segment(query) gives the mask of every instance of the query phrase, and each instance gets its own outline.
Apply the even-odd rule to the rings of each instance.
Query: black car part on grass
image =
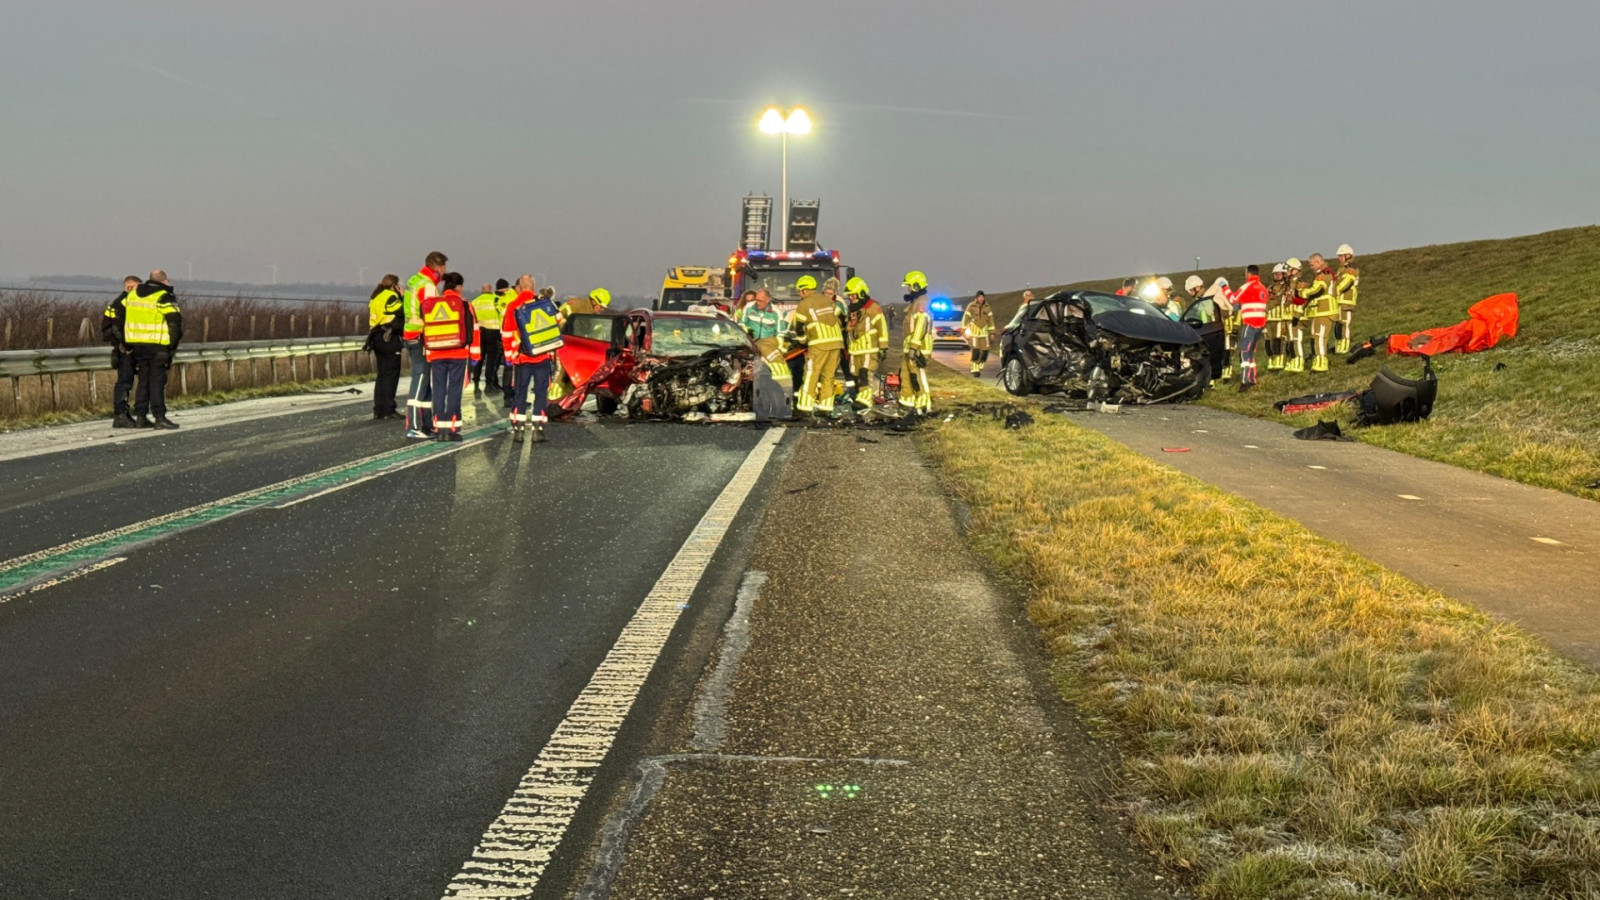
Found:
[[[1381,369],[1369,388],[1360,395],[1360,412],[1355,421],[1356,426],[1383,425],[1420,421],[1429,417],[1437,396],[1438,382],[1429,357],[1423,357],[1424,370],[1420,379],[1408,379],[1395,374],[1387,368]]]
[[[1200,335],[1191,325],[1175,322],[1142,300],[1094,292],[1059,292],[1025,306],[1001,335],[1002,383],[1013,394],[1062,393],[1091,400],[1146,404],[1197,398],[1211,382],[1210,356]]]
[[[1353,440],[1344,434],[1337,421],[1319,421],[1314,425],[1294,431],[1292,436],[1301,440],[1326,440],[1348,442]]]

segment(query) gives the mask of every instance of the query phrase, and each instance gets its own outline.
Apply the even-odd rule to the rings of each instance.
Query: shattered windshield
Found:
[[[746,347],[748,339],[742,329],[732,321],[724,317],[708,317],[702,318],[655,318],[651,324],[651,352],[656,355],[675,356],[699,355],[709,349],[724,347]]]

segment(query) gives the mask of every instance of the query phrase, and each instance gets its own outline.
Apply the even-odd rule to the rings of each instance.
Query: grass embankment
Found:
[[[251,399],[307,393],[372,383],[374,376],[369,373],[335,378],[301,382],[292,382],[168,397],[167,402],[169,413]],[[15,431],[40,427],[112,418],[112,405],[108,402],[95,406],[14,418],[0,417],[0,431]]]
[[[1593,303],[1600,294],[1600,227],[1584,227],[1509,239],[1412,248],[1358,257],[1363,277],[1354,328],[1357,342],[1373,335],[1410,332],[1462,322],[1470,305],[1495,293],[1516,292],[1520,300],[1520,334],[1493,350],[1473,355],[1448,355],[1434,360],[1441,384],[1433,417],[1425,423],[1360,430],[1355,436],[1368,443],[1594,499],[1600,499],[1600,345],[1600,320]],[[1227,390],[1212,393],[1203,403],[1222,409],[1304,425],[1316,420],[1313,414],[1286,420],[1271,408],[1274,401],[1305,394],[1365,388],[1384,364],[1403,376],[1421,372],[1419,361],[1379,355],[1352,366],[1335,355],[1330,372],[1293,375],[1262,370],[1262,388],[1243,396]],[[1014,313],[1020,291],[994,297],[997,319]],[[1244,276],[1243,265],[1201,272],[1207,281],[1222,274],[1238,285]],[[1074,283],[1077,288],[1115,289],[1121,279]],[[1313,248],[1331,254],[1332,247],[1289,249],[1305,258]],[[1166,273],[1181,285],[1188,272]],[[1354,412],[1344,409],[1339,416],[1347,422]],[[1036,288],[1038,296],[1056,288]]]
[[[924,431],[921,440],[972,512],[973,538],[981,550],[1029,587],[1028,612],[1056,658],[1062,691],[1115,738],[1125,752],[1125,783],[1140,838],[1204,898],[1600,897],[1600,681],[1529,636],[1374,564],[1284,518],[1143,458],[1096,433],[1035,409],[1036,423],[1016,432],[987,417],[960,417]],[[936,369],[936,405],[1007,399],[993,388]]]

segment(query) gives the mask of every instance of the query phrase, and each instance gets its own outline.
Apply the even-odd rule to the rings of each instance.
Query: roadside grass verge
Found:
[[[1600,317],[1593,315],[1592,298],[1600,294],[1600,227],[1588,226],[1512,238],[1410,248],[1357,256],[1363,279],[1354,328],[1356,343],[1376,334],[1405,333],[1462,322],[1471,303],[1508,290],[1519,295],[1520,333],[1491,351],[1471,355],[1447,355],[1434,360],[1440,380],[1436,409],[1428,422],[1351,432],[1364,442],[1592,499],[1600,499]],[[1285,419],[1272,408],[1274,401],[1317,392],[1364,389],[1384,364],[1400,375],[1413,376],[1422,371],[1419,360],[1379,355],[1351,366],[1335,355],[1329,372],[1294,374],[1262,371],[1262,387],[1243,396],[1229,390],[1212,392],[1201,401],[1204,405],[1269,419],[1309,424],[1316,416]],[[991,297],[999,320],[1008,322],[1018,303],[1020,291]],[[1243,277],[1243,263],[1200,273],[1207,283],[1220,274],[1238,285]],[[1079,282],[1061,287],[1114,289],[1119,279]],[[1349,422],[1354,411],[1346,408],[1321,415]],[[1278,248],[1304,258],[1315,248]],[[1189,272],[1167,272],[1180,285]],[[1040,297],[1058,288],[1036,288]]]
[[[1017,431],[988,416],[964,415],[922,431],[918,440],[971,511],[972,541],[1003,570],[1027,586],[1029,614],[1056,660],[1058,686],[1124,751],[1123,784],[1139,838],[1204,899],[1600,897],[1600,679],[1522,632],[1380,567],[1290,521],[1146,459],[1029,401],[1037,421]],[[935,367],[936,409],[1011,399],[1000,391]]]
[[[354,374],[347,376],[301,382],[288,382],[204,393],[167,397],[168,410],[174,412],[252,399],[300,394],[372,383],[374,376],[370,374]],[[0,416],[0,432],[11,431],[111,418],[112,404],[108,401],[93,407],[86,407],[14,418]]]

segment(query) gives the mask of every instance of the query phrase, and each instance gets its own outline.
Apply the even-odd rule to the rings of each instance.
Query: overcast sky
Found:
[[[1595,223],[1600,191],[1600,62],[1591,44],[1600,29],[1600,2],[1490,0],[1295,2],[831,2],[462,2],[287,0],[261,4],[63,1],[6,4],[6,48],[0,56],[0,278],[65,273],[116,275],[163,266],[177,276],[266,281],[275,262],[282,281],[346,281],[414,271],[427,250],[443,249],[469,281],[542,272],[562,291],[603,284],[620,293],[655,292],[668,265],[718,263],[735,247],[740,196],[779,190],[779,145],[754,127],[767,104],[806,105],[817,128],[790,143],[791,196],[822,198],[821,239],[859,267],[880,296],[897,296],[900,273],[915,266],[952,293],[1173,268],[1330,251],[1341,241],[1366,251]]]

